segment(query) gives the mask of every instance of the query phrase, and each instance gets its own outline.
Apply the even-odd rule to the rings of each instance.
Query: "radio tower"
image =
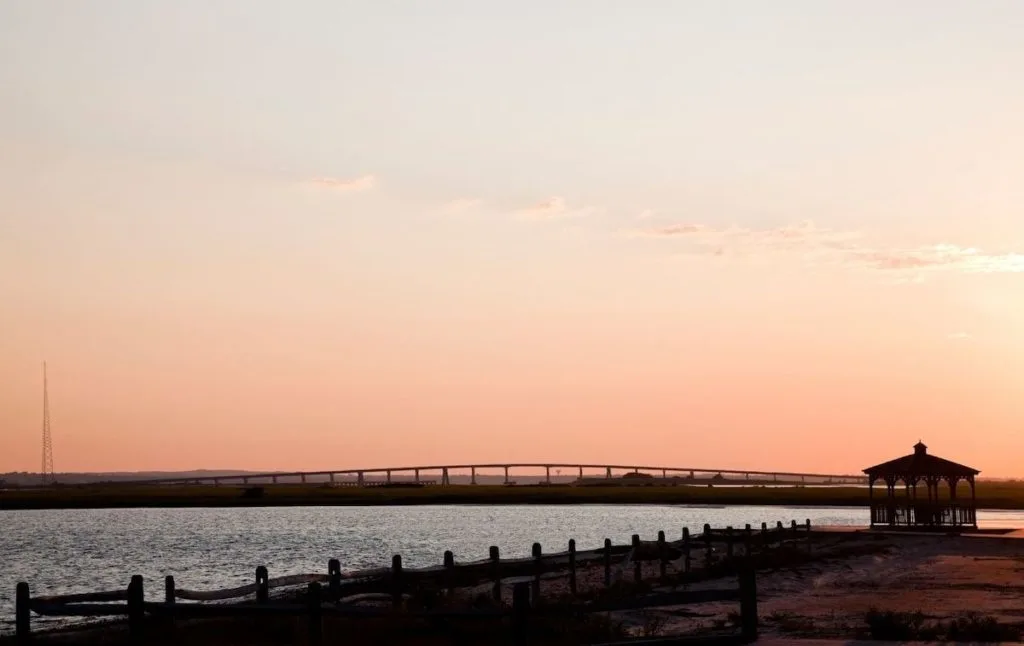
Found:
[[[44,380],[43,405],[42,454],[42,463],[41,476],[43,484],[50,484],[55,481],[52,450],[52,441],[48,401],[48,389],[46,367],[45,360],[43,364]]]

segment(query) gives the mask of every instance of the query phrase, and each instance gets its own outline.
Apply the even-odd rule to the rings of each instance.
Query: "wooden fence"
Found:
[[[329,560],[327,574],[295,575],[270,579],[267,567],[257,567],[254,583],[226,590],[198,591],[178,588],[172,575],[165,577],[163,601],[146,601],[143,576],[133,575],[127,589],[102,592],[32,597],[28,583],[18,583],[16,593],[16,635],[21,642],[31,639],[31,614],[55,617],[127,617],[129,633],[140,639],[147,615],[161,617],[173,624],[176,619],[279,616],[308,617],[310,644],[321,644],[323,617],[350,618],[396,616],[448,619],[500,619],[510,621],[515,635],[526,636],[531,620],[544,616],[575,615],[734,600],[740,602],[740,632],[732,641],[749,642],[757,637],[757,622],[755,568],[771,548],[786,544],[810,545],[811,528],[809,519],[802,527],[793,520],[788,528],[779,523],[773,529],[764,524],[756,532],[748,525],[737,531],[730,527],[718,531],[705,524],[703,533],[693,537],[684,527],[681,540],[667,541],[664,532],[659,532],[656,541],[643,542],[636,534],[629,545],[614,545],[606,538],[602,548],[577,552],[573,539],[565,552],[544,554],[539,543],[533,545],[531,558],[501,559],[498,547],[492,546],[487,560],[456,564],[452,552],[445,551],[442,566],[404,568],[401,555],[393,556],[391,567],[343,573],[338,560]],[[658,579],[665,582],[669,562],[679,563],[675,583],[686,583],[735,574],[739,580],[736,589],[690,590],[640,594],[619,599],[584,599],[577,587],[579,567],[601,563],[604,588],[612,586],[615,569],[624,574],[631,566],[633,583],[643,582],[643,563],[658,563]],[[414,610],[405,606],[411,592],[426,589],[447,591],[488,582],[495,605],[487,608],[457,609],[447,608]],[[541,596],[541,578],[557,571],[568,576],[568,600],[546,604]],[[271,601],[271,588],[306,585],[305,602]],[[387,602],[384,608],[355,605],[366,600]],[[502,600],[503,586],[512,586],[511,605]],[[203,603],[241,599],[231,604]]]

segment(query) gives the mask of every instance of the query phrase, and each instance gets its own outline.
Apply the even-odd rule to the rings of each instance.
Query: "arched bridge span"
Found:
[[[400,482],[409,482],[451,484],[452,473],[468,474],[470,484],[477,484],[482,471],[498,472],[504,483],[513,484],[511,477],[514,471],[523,476],[529,471],[531,477],[540,477],[541,482],[552,483],[552,471],[562,481],[576,473],[579,480],[609,479],[626,476],[657,478],[681,482],[735,484],[867,484],[865,476],[777,471],[769,471],[618,464],[588,464],[561,462],[507,463],[494,463],[407,466],[309,471],[284,471],[126,481],[117,484],[149,485],[164,484],[216,484],[239,483],[248,484],[260,482],[281,483],[288,481],[308,482],[317,481],[344,485],[371,486]],[[567,477],[560,474],[564,469],[570,472]]]

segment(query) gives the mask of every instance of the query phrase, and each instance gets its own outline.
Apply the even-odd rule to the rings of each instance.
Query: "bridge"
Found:
[[[452,472],[469,473],[469,484],[476,485],[482,471],[499,472],[501,480],[506,485],[515,484],[511,477],[514,471],[527,475],[524,471],[529,470],[533,477],[543,473],[542,483],[552,484],[552,470],[564,481],[561,471],[578,472],[578,480],[584,481],[589,471],[592,478],[614,479],[616,475],[640,478],[661,478],[662,482],[677,484],[713,484],[778,485],[790,484],[847,485],[867,485],[866,476],[810,473],[658,466],[562,463],[506,463],[435,465],[308,471],[276,472],[120,481],[116,485],[230,484],[324,482],[342,486],[377,486],[402,482],[409,483],[451,485]]]

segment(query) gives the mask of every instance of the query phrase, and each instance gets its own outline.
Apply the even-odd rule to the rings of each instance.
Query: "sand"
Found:
[[[950,621],[972,611],[1006,624],[1024,627],[1024,536],[930,536],[838,534],[836,539],[815,546],[824,559],[791,568],[758,572],[758,598],[761,635],[766,638],[792,637],[850,639],[861,636],[866,628],[865,615],[871,610],[923,613],[928,622]],[[668,608],[623,617],[639,628],[652,623],[651,614],[661,615],[660,634],[677,634],[720,625],[737,609],[736,604],[706,604],[689,608]],[[830,554],[859,545],[875,553],[829,558]],[[693,585],[692,589],[735,584],[721,580]],[[685,609],[701,614],[697,617],[680,616]]]

